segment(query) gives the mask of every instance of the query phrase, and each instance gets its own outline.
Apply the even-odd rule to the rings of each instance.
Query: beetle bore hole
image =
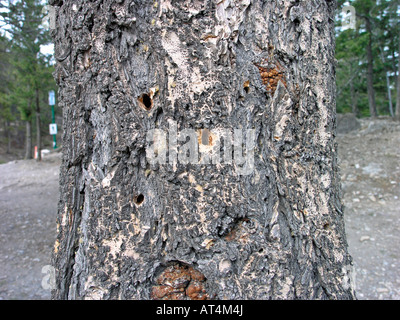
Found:
[[[243,86],[246,93],[248,94],[250,91],[250,81],[248,80],[245,82],[244,82]]]
[[[144,199],[144,198],[143,194],[140,194],[134,198],[134,201],[136,205],[139,205],[143,203]]]
[[[138,98],[139,103],[143,106],[145,110],[151,110],[153,106],[153,102],[149,95],[145,93]]]

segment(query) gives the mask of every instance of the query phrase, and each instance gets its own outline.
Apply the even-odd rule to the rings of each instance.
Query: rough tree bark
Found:
[[[60,177],[60,200],[58,209],[57,238],[54,249],[53,264],[56,269],[56,288],[52,294],[55,299],[353,299],[352,260],[347,251],[335,139],[334,1],[318,0],[295,1],[207,0],[153,1],[104,0],[62,1],[52,0],[51,4],[56,5],[57,27],[53,32],[57,62],[56,75],[63,114],[63,158]],[[148,131],[156,128],[166,131],[171,142],[184,128],[198,130],[202,160],[212,146],[217,144],[219,129],[255,129],[254,170],[249,174],[239,174],[237,163],[203,164],[186,164],[170,160],[165,164],[150,164],[146,156]],[[174,159],[175,149],[168,152],[169,160]],[[221,154],[229,144],[220,143]]]

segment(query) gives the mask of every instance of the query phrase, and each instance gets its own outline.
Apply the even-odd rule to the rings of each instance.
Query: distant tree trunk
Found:
[[[11,122],[7,121],[7,153],[10,154],[11,152],[12,136],[12,130],[13,130],[10,125],[10,123]]]
[[[373,63],[372,40],[372,29],[371,22],[369,18],[370,17],[365,17],[366,25],[366,29],[369,35],[368,41],[366,49],[367,53],[367,89],[369,105],[370,115],[372,117],[377,117],[377,111],[375,99],[375,93],[373,85]]]
[[[397,81],[397,90],[396,95],[397,93],[396,102],[395,120],[400,120],[400,40],[399,43],[399,47],[398,64]]]
[[[39,90],[37,87],[35,91],[36,107],[36,135],[37,155],[37,161],[41,161],[41,128],[40,105],[39,94]]]
[[[334,27],[335,1],[291,1],[209,0],[153,1],[85,0],[78,2],[52,0],[50,4],[57,5],[57,25],[53,33],[55,45],[56,77],[59,87],[59,104],[63,109],[63,159],[60,176],[60,197],[57,222],[58,236],[54,247],[53,264],[56,270],[56,288],[52,293],[54,299],[353,299],[352,262],[347,250],[335,139],[335,47]],[[206,162],[215,152],[234,157],[233,161],[204,164],[193,162],[186,164],[187,151]],[[246,138],[246,168],[242,167],[242,143],[239,139],[240,133]],[[150,146],[155,147],[161,163],[153,163],[148,154]],[[195,130],[189,141],[199,149],[185,149],[186,134]],[[223,135],[236,134],[233,147]],[[153,129],[159,129],[159,141],[149,134]],[[163,154],[169,156],[165,164]],[[172,147],[178,141],[178,149]]]
[[[356,91],[354,87],[354,77],[351,76],[350,83],[350,93],[351,103],[352,113],[358,116],[359,112],[357,105],[357,95]]]
[[[393,109],[392,100],[390,84],[390,80],[388,71],[385,71],[386,83],[387,89],[388,101],[389,109],[389,113],[391,117],[394,117],[394,113]]]
[[[32,127],[31,122],[32,121],[29,120],[25,121],[26,127],[26,139],[25,144],[26,142],[25,153],[25,159],[31,159],[33,158],[32,153]]]
[[[6,151],[7,154],[10,154],[11,152],[11,131],[10,122],[9,120],[5,120],[4,123],[4,137],[7,144]]]
[[[391,88],[389,75],[390,73],[388,69],[387,71],[386,63],[384,55],[384,52],[382,47],[380,47],[380,52],[382,63],[383,63],[385,67],[384,67],[386,82],[388,99],[389,111],[390,116],[394,118],[394,114],[392,101]]]

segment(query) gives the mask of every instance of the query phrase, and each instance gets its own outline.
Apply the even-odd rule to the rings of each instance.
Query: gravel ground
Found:
[[[55,232],[58,195],[58,178],[61,153],[54,153],[44,158],[41,164],[33,160],[19,160],[0,165],[0,299],[21,299],[25,300],[50,299],[50,291],[43,289],[41,283],[46,274],[41,272],[43,267],[50,264],[50,257],[55,238]]]
[[[339,155],[344,195],[346,231],[348,235],[349,249],[354,261],[357,295],[358,299],[400,299],[400,125],[386,119],[372,121],[363,119],[360,129],[338,137]],[[50,257],[55,239],[55,226],[58,196],[58,177],[61,153],[49,153],[40,164],[33,160],[19,160],[0,165],[0,299],[50,299],[50,290],[43,289],[42,282],[47,273],[42,273],[44,267],[50,264]]]
[[[338,140],[340,164],[342,177],[342,186],[344,194],[346,232],[348,236],[349,249],[354,261],[357,298],[371,300],[381,299],[400,300],[400,156],[400,124],[384,119],[375,121],[367,120],[361,121],[361,129],[344,135],[340,135]]]

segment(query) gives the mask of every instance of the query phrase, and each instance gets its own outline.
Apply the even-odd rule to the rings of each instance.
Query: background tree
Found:
[[[364,51],[366,38],[359,35],[357,30],[349,29],[347,30],[338,32],[336,40],[336,59],[338,60],[336,84],[337,84],[337,108],[338,112],[351,112],[357,115],[361,115],[363,110],[363,94],[366,90],[365,75],[365,71],[360,66],[365,56]]]
[[[367,73],[366,71],[367,89],[368,99],[370,116],[375,117],[378,115],[377,110],[375,97],[374,80],[374,63],[373,42],[373,38],[372,31],[374,22],[373,19],[373,12],[376,8],[376,0],[359,0],[352,3],[356,9],[357,15],[363,23],[363,26],[365,29],[367,40],[366,46],[365,47],[366,51]]]
[[[378,3],[376,10],[377,12],[375,26],[373,33],[376,39],[379,59],[377,59],[382,73],[384,74],[387,93],[386,99],[390,116],[394,116],[392,93],[392,88],[395,88],[395,82],[396,68],[394,63],[393,65],[393,58],[397,50],[396,45],[398,42],[396,29],[398,29],[398,6],[397,1],[384,1]]]
[[[10,41],[4,36],[0,35],[0,82],[2,85],[0,88],[0,118],[2,121],[4,137],[6,145],[6,152],[10,154],[11,144],[11,134],[12,128],[10,122],[14,120],[14,116],[12,112],[12,105],[10,101],[10,97],[9,88],[11,81],[10,58],[11,60],[10,47]]]
[[[246,0],[206,1],[183,0],[171,2],[102,0],[73,2],[52,0],[57,14],[54,34],[57,82],[59,86],[59,102],[64,110],[63,141],[64,153],[60,176],[61,195],[58,212],[58,234],[54,249],[53,263],[56,269],[56,288],[53,292],[54,299],[279,299],[353,299],[354,295],[351,279],[351,259],[348,253],[344,227],[335,142],[335,42],[334,27],[335,1],[250,1]],[[175,160],[175,148],[168,151],[169,163],[159,165],[150,163],[146,156],[148,131],[152,129],[165,130],[171,142],[186,129],[195,129],[201,142],[200,155],[204,161],[212,148],[226,152],[229,144],[217,143],[218,132],[222,129],[255,129],[254,170],[246,176],[236,173],[241,164],[185,164]]]
[[[18,1],[2,1],[2,7],[7,10],[1,12],[3,27],[6,33],[12,37],[12,43],[11,50],[13,54],[12,64],[14,68],[13,101],[18,105],[18,109],[21,113],[21,119],[26,122],[26,158],[32,158],[32,153],[31,148],[32,144],[31,140],[32,134],[32,118],[35,114],[36,136],[36,142],[38,154],[38,160],[41,160],[41,126],[40,95],[42,91],[46,76],[46,72],[48,77],[48,61],[49,57],[44,56],[40,50],[41,46],[50,43],[50,34],[42,27],[43,11],[43,3],[39,0],[22,0]]]
[[[397,89],[396,106],[396,111],[395,116],[397,120],[400,120],[400,53],[398,56],[398,63],[397,80]],[[400,40],[399,42],[399,54],[400,52]]]
[[[388,114],[393,116],[393,104],[394,98],[392,94],[396,85],[399,21],[398,17],[399,5],[397,1],[339,1],[339,8],[337,16],[337,43],[336,56],[338,60],[337,86],[338,90],[338,112],[354,110],[354,102],[357,101],[358,115],[365,115]],[[356,30],[347,30],[343,31],[340,27],[341,23],[340,12],[343,5],[352,5],[356,8],[357,20]],[[357,99],[354,99],[354,90],[356,94]]]

